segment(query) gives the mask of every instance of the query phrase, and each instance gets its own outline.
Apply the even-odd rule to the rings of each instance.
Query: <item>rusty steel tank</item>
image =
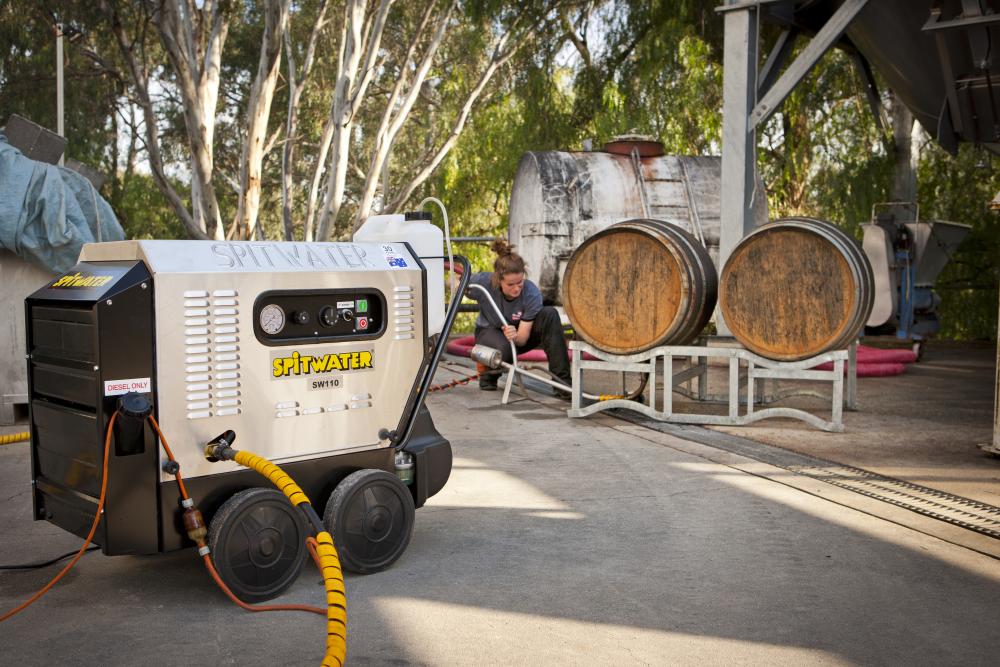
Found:
[[[720,226],[721,158],[716,156],[665,156],[662,144],[643,137],[629,136],[615,139],[599,151],[577,152],[529,152],[522,157],[513,183],[509,217],[509,241],[526,260],[530,277],[540,288],[547,303],[561,304],[560,289],[565,268],[572,254],[586,239],[618,222],[638,218],[661,220],[674,224],[689,232],[705,246],[717,269]],[[759,181],[754,207],[757,226],[767,222],[767,205],[763,184]]]

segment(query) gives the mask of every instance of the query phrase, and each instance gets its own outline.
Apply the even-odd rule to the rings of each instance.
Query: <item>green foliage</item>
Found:
[[[531,0],[461,0],[415,107],[393,147],[386,190],[391,198],[449,133],[466,97],[483,69],[490,32],[522,18],[535,27],[534,39],[500,70],[476,105],[459,140],[431,178],[403,206],[412,209],[426,196],[437,196],[448,205],[453,236],[504,236],[513,177],[524,152],[597,148],[616,135],[634,132],[656,136],[670,154],[719,154],[721,146],[723,20],[715,10],[720,0]],[[55,0],[8,0],[0,6],[0,111],[18,113],[55,128],[54,51],[50,11],[85,27],[84,39],[66,47],[67,154],[111,176],[105,191],[131,238],[177,238],[186,233],[159,193],[146,168],[141,123],[131,128],[126,71],[105,19],[92,3],[66,3]],[[772,218],[800,213],[835,221],[860,239],[859,223],[868,221],[872,205],[890,199],[894,164],[891,139],[881,134],[867,106],[853,62],[841,52],[828,53],[759,132],[758,159]],[[984,207],[1000,188],[1000,180],[978,152],[965,145],[954,158],[931,144],[922,149],[918,188],[922,217],[971,224],[971,234],[940,277],[942,335],[958,338],[996,338],[1000,219]],[[248,94],[258,63],[262,25],[259,0],[227,3],[233,16],[225,48],[215,138],[215,184],[224,218],[233,216]],[[392,83],[404,74],[399,65],[426,4],[397,2],[390,13],[376,78],[355,120],[345,203],[338,220],[337,237],[347,236]],[[293,168],[293,219],[301,222],[334,87],[343,4],[331,1],[314,68],[301,102]],[[153,76],[163,155],[172,178],[186,182],[189,154],[180,97],[146,11],[156,3],[117,3],[131,39],[146,33],[143,51]],[[284,56],[267,134],[277,142],[264,161],[260,223],[268,239],[282,237],[280,177],[288,94],[287,60]],[[319,0],[302,0],[291,5],[290,43],[300,68]],[[483,243],[455,247],[473,261],[476,270],[489,270],[493,256]],[[765,23],[761,47],[766,52],[778,33]],[[189,197],[188,189],[177,183],[181,197]]]
[[[572,49],[569,33],[518,64],[519,72],[476,118],[434,183],[466,234],[505,233],[509,194],[519,157],[529,150],[581,150],[583,139],[593,139],[595,147],[617,134],[636,132],[656,136],[672,154],[718,154],[721,147],[722,62],[722,21],[714,12],[717,2],[641,2],[621,1],[586,3],[569,14],[569,24],[590,50],[576,49],[568,67],[566,53]],[[827,54],[760,131],[759,167],[766,186],[771,217],[810,215],[833,221],[860,239],[860,224],[869,220],[873,204],[890,200],[894,165],[890,137],[881,135],[863,95],[861,83],[851,60],[838,50]],[[956,160],[933,147],[924,151],[920,167],[919,188],[923,217],[956,220],[973,226],[973,232],[940,278],[942,335],[957,338],[996,338],[999,244],[996,214],[986,213],[984,205],[1000,187],[992,172],[974,169],[973,150],[965,146]],[[777,37],[775,29],[765,26],[764,49]],[[587,30],[601,37],[586,40]]]
[[[184,238],[185,232],[183,225],[173,212],[163,204],[162,195],[150,176],[143,174],[136,174],[124,181],[123,186],[110,201],[128,239],[169,239]],[[187,187],[176,181],[173,185],[182,196],[189,197]]]
[[[938,278],[935,289],[943,298],[939,313],[942,323],[941,336],[958,339],[997,339],[998,284],[1000,280],[1000,214],[987,210],[986,205],[1000,189],[1000,180],[994,167],[997,158],[969,145],[962,145],[957,156],[950,156],[934,144],[928,144],[923,153],[919,174],[919,199],[921,218],[929,220],[944,220],[972,225],[970,233]]]

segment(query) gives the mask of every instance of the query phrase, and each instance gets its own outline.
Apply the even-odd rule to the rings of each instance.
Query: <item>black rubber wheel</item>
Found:
[[[382,470],[364,469],[353,473],[338,484],[330,496],[323,517],[325,526],[332,536],[343,568],[351,572],[368,574],[380,571],[388,567],[400,557],[409,543],[413,530],[415,509],[411,492],[396,476]]]
[[[249,603],[272,599],[287,590],[300,574],[307,552],[305,540],[309,534],[304,515],[278,490],[266,488],[253,488],[236,493],[225,502],[209,523],[208,540],[215,566],[221,578],[238,598]]]

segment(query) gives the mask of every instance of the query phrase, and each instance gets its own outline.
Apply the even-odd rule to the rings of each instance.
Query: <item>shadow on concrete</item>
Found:
[[[448,487],[417,513],[417,529],[407,552],[392,569],[372,576],[349,576],[349,665],[458,664],[768,664],[781,661],[835,664],[994,664],[1000,648],[997,602],[1000,597],[1000,563],[982,556],[744,473],[584,420],[565,420],[557,410],[528,400],[499,410],[476,393],[456,391],[430,401],[440,429],[452,440],[457,462]],[[192,551],[153,557],[86,556],[73,576],[22,616],[0,626],[5,658],[13,664],[175,665],[180,664],[299,665],[319,662],[324,635],[322,619],[302,614],[245,614],[218,593]],[[0,508],[0,524],[18,533],[19,544],[0,543],[0,561],[48,556],[66,536],[48,524],[31,524],[28,500],[20,497]],[[0,608],[6,609],[47,579],[42,573],[0,573]],[[282,600],[321,603],[322,591],[316,571],[309,569]],[[26,469],[16,470],[0,451],[0,483],[28,478]]]

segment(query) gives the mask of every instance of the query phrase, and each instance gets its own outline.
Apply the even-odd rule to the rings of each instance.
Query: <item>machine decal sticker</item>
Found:
[[[145,378],[140,378],[116,380],[108,380],[104,382],[104,396],[112,396],[123,395],[130,392],[141,393],[149,393],[151,390],[151,379],[147,377]]]
[[[50,287],[63,289],[104,287],[116,277],[112,275],[85,274],[78,272],[72,275],[65,275],[54,282]]]
[[[302,354],[294,351],[291,355],[278,355],[272,356],[272,379],[279,379],[331,373],[336,371],[340,372],[373,369],[373,350],[368,350],[337,353],[315,354]]]
[[[343,376],[338,375],[333,377],[309,380],[307,389],[311,391],[314,390],[320,390],[337,389],[343,387]]]
[[[381,248],[389,268],[406,268],[407,264],[404,258],[398,252],[392,244],[382,244]]]
[[[269,243],[227,242],[213,244],[210,249],[216,259],[217,267],[229,269],[303,269],[307,270],[345,268],[379,268],[368,259],[364,248],[356,244],[344,243],[332,244]]]

